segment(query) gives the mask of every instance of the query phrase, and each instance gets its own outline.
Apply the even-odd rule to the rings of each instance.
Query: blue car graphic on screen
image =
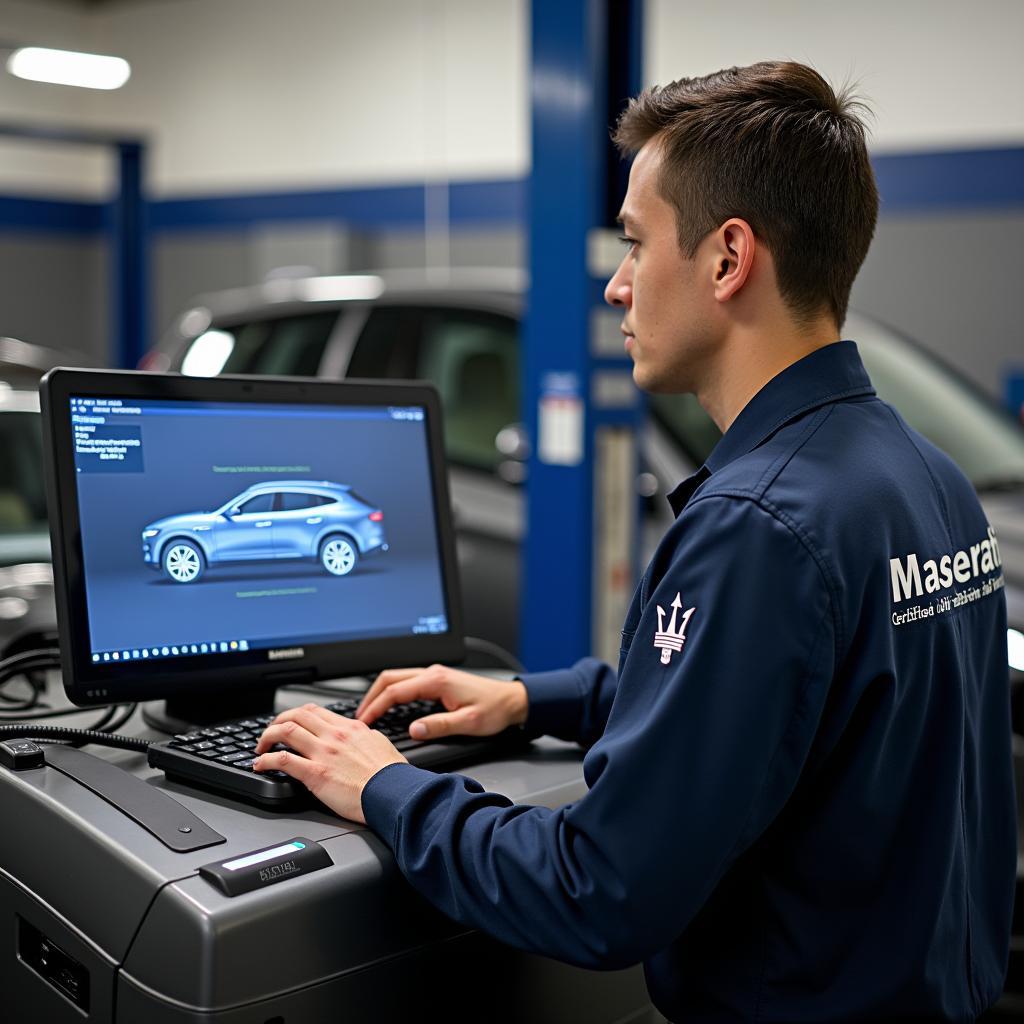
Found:
[[[373,551],[388,551],[381,510],[355,493],[348,485],[329,482],[282,480],[254,484],[213,512],[193,512],[169,516],[150,523],[142,530],[143,561],[178,584],[198,581],[209,568],[222,564],[246,561],[288,560],[316,560],[322,569],[333,576],[346,576],[354,570],[361,557]]]

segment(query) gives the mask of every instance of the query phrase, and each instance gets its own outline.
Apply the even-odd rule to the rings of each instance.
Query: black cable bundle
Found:
[[[42,648],[22,652],[0,660],[0,724],[0,734],[0,738],[26,737],[51,742],[64,742],[76,745],[94,743],[126,749],[144,751],[148,745],[148,740],[112,735],[129,720],[137,707],[136,703],[101,705],[94,709],[103,713],[89,730],[50,725],[34,724],[40,720],[79,714],[84,710],[76,707],[52,709],[42,699],[45,692],[45,678],[40,678],[39,673],[60,667],[59,648]],[[26,697],[13,697],[3,691],[11,682],[22,676],[30,691]]]

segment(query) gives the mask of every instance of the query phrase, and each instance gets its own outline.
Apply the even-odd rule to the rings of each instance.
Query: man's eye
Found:
[[[628,248],[632,248],[638,245],[638,241],[628,236],[619,236],[619,241]]]

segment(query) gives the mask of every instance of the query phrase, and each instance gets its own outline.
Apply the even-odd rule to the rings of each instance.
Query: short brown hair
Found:
[[[867,108],[846,88],[837,95],[823,77],[811,68],[795,62],[764,62],[649,88],[630,101],[613,131],[613,140],[623,155],[633,155],[654,137],[664,146],[659,190],[676,211],[680,248],[692,260],[701,240],[732,216],[745,219],[772,254],[780,293],[798,321],[806,321],[828,310],[842,326],[852,285],[872,240],[878,212],[878,194],[866,146],[864,124],[854,111]]]

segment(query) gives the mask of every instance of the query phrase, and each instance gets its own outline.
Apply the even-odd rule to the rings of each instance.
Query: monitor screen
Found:
[[[52,480],[64,574],[54,553],[58,588],[66,599],[62,636],[72,642],[75,678],[91,682],[85,699],[163,696],[169,680],[187,688],[197,668],[234,670],[236,683],[274,678],[273,668],[305,668],[309,677],[421,660],[458,637],[453,620],[453,572],[435,396],[424,386],[259,381],[251,377],[203,381],[147,374],[62,371],[46,381],[44,402],[54,465]]]

